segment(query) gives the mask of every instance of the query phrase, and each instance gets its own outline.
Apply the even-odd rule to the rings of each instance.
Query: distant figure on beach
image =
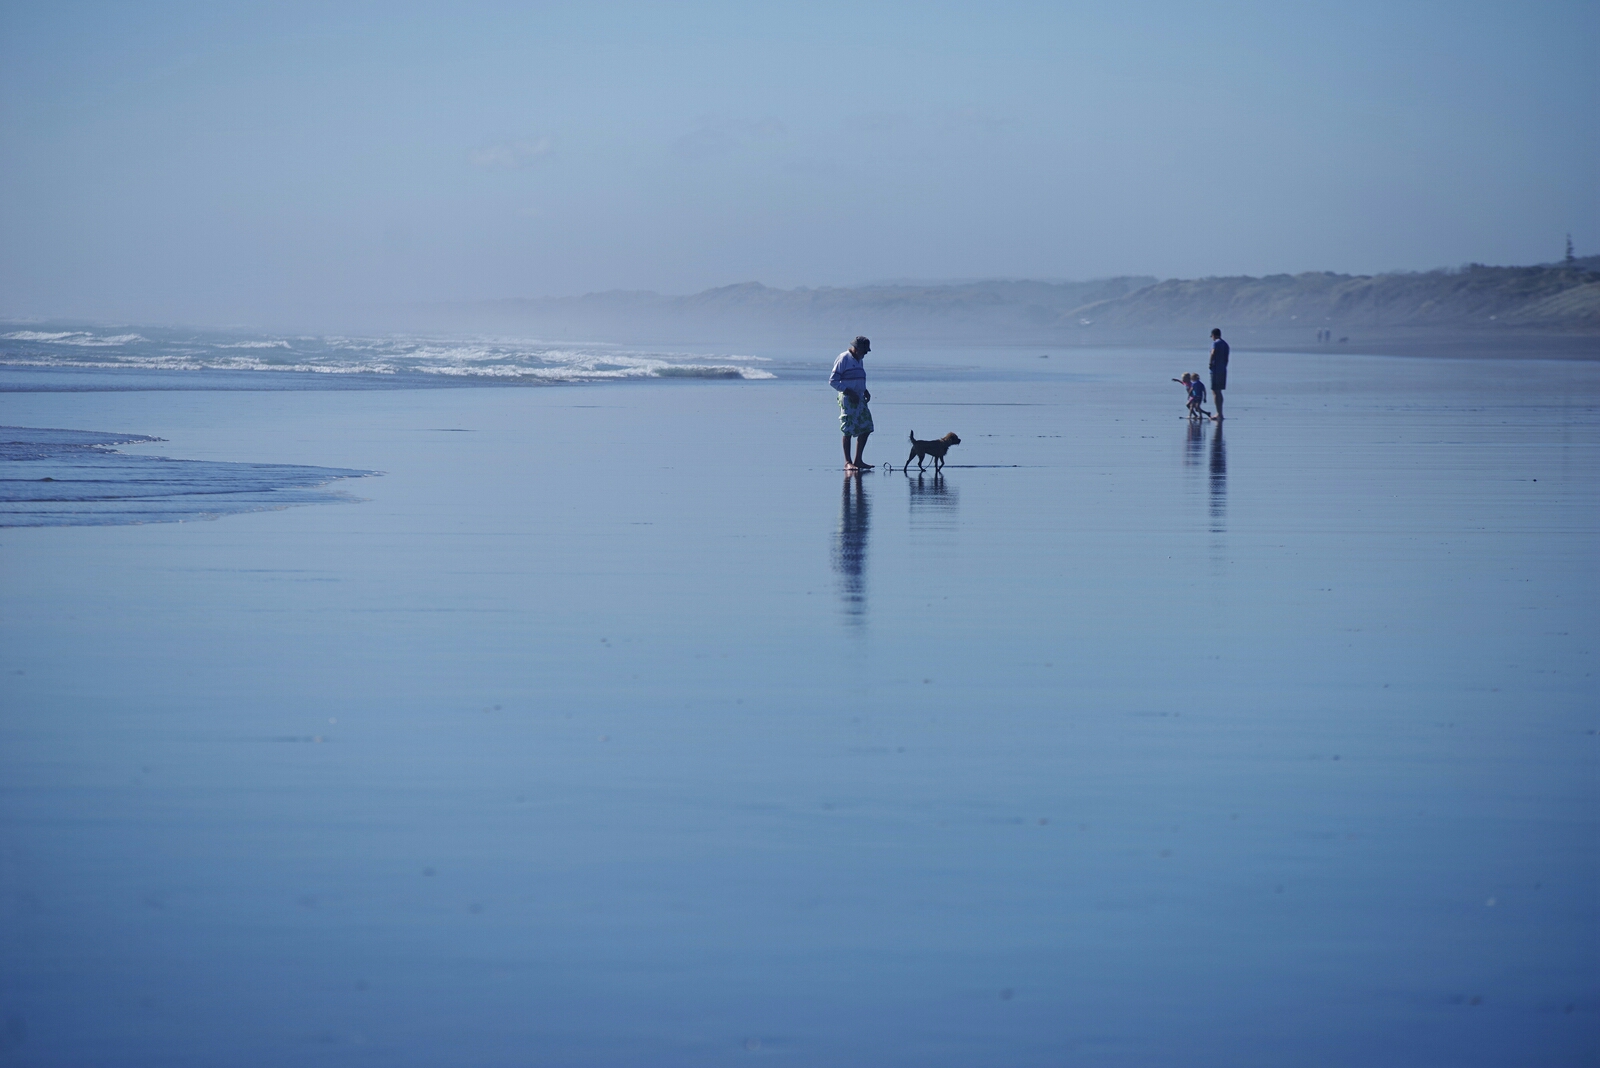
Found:
[[[871,395],[866,386],[866,375],[862,361],[871,348],[869,338],[857,336],[848,350],[840,354],[833,366],[829,381],[831,386],[838,392],[841,411],[840,422],[846,470],[869,470],[874,466],[864,462],[863,454],[867,439],[875,428],[868,405]],[[856,441],[854,459],[852,460],[850,447],[852,436]]]
[[[1209,365],[1211,380],[1211,390],[1214,395],[1216,412],[1213,418],[1220,422],[1223,418],[1224,391],[1226,387],[1227,372],[1230,350],[1228,343],[1222,339],[1222,334],[1219,328],[1213,328],[1211,332],[1212,344]]]

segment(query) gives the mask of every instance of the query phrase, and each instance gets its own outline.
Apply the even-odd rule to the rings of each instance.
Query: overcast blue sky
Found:
[[[617,287],[683,292],[750,279],[784,287],[905,278],[1179,276],[1328,269],[1351,272],[1558,259],[1568,230],[1583,254],[1600,248],[1600,4],[1430,2],[1018,4],[183,4],[0,3],[0,313],[152,322],[280,322],[343,305],[569,294]]]

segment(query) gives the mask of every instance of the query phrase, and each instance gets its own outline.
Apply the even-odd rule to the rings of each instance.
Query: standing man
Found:
[[[1229,360],[1230,348],[1227,342],[1223,340],[1220,329],[1214,327],[1211,332],[1212,344],[1209,365],[1211,384],[1216,410],[1214,419],[1219,422],[1223,420],[1223,392],[1226,387],[1227,369]]]
[[[846,470],[870,470],[874,466],[864,462],[863,453],[867,439],[875,428],[868,405],[870,394],[866,387],[866,375],[862,361],[871,348],[869,338],[857,336],[848,350],[840,354],[833,366],[829,381],[831,386],[839,393],[840,417]],[[856,441],[854,461],[851,457],[850,444],[853,435]]]

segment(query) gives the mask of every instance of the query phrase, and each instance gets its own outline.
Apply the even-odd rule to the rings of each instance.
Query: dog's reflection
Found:
[[[838,579],[841,606],[847,616],[858,622],[864,617],[866,608],[865,571],[870,519],[870,505],[869,494],[860,471],[845,476],[842,488],[838,528],[833,553],[832,565]]]
[[[935,472],[931,475],[906,476],[910,491],[909,499],[911,520],[914,528],[953,528],[956,524],[959,496],[955,488],[949,485],[942,473]]]

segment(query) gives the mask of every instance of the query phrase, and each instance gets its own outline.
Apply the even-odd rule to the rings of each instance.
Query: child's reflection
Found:
[[[1203,430],[1204,424],[1198,420],[1189,420],[1187,424],[1187,435],[1184,456],[1184,467],[1200,466],[1203,454]]]

